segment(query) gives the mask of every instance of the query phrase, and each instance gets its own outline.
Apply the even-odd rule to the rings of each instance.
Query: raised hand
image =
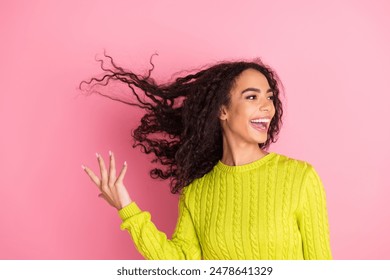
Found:
[[[100,192],[99,197],[104,199],[112,206],[119,210],[132,202],[132,201],[123,183],[124,176],[128,167],[125,161],[120,173],[118,177],[116,177],[116,172],[114,155],[110,150],[110,162],[109,171],[108,173],[103,159],[97,152],[96,154],[98,161],[100,167],[101,179],[95,175],[93,171],[86,166],[82,165],[82,167],[86,172],[91,179],[98,187]]]

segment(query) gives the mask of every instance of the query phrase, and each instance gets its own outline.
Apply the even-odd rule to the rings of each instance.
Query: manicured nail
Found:
[[[86,170],[85,169],[85,166],[83,165],[81,165],[82,169]]]
[[[112,152],[110,150],[109,152],[110,158],[112,156]]]
[[[125,160],[124,165],[127,166],[127,162]]]
[[[96,157],[99,158],[99,154],[97,153],[96,152]]]

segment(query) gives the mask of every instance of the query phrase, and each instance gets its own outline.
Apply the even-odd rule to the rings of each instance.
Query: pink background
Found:
[[[120,221],[115,210],[97,197],[98,191],[79,165],[84,164],[99,172],[95,152],[101,153],[107,159],[110,148],[116,155],[118,165],[126,160],[130,166],[124,181],[133,199],[144,209],[150,211],[155,224],[170,237],[176,224],[178,197],[170,194],[167,181],[152,180],[148,173],[152,166],[150,157],[131,147],[130,131],[138,125],[141,110],[95,95],[84,97],[77,89],[79,81],[102,73],[94,55],[102,57],[104,47],[118,64],[141,72],[147,70],[150,55],[156,52],[154,77],[164,82],[175,72],[226,59],[251,58],[259,56],[279,73],[286,89],[284,125],[278,141],[269,150],[312,163],[322,178],[327,195],[333,259],[390,259],[390,216],[388,168],[390,164],[389,96],[390,50],[390,3],[384,0],[340,1],[212,1],[70,1],[3,1],[0,5],[0,84],[0,167],[1,177],[0,200],[0,259],[142,259],[128,234],[119,229]]]

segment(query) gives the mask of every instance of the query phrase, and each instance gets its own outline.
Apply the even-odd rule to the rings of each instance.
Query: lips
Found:
[[[253,122],[250,123],[253,128],[257,130],[262,132],[266,132],[268,129],[268,123],[263,122],[257,123],[251,123]]]
[[[273,118],[271,116],[267,115],[263,116],[260,116],[253,119],[251,121],[262,119],[266,119],[270,120]]]
[[[265,116],[261,116],[257,118],[250,120],[250,123],[252,127],[258,131],[263,132],[267,132],[269,127],[269,125],[271,121],[272,117],[271,117],[267,115]]]

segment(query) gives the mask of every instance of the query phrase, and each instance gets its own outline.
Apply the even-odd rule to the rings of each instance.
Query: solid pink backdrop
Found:
[[[170,194],[167,181],[152,180],[149,176],[152,158],[133,148],[130,133],[138,124],[142,111],[97,95],[83,96],[77,89],[79,82],[102,72],[94,56],[101,57],[105,48],[120,66],[143,72],[149,69],[149,58],[155,51],[160,55],[153,58],[156,67],[153,76],[164,83],[173,73],[221,60],[260,57],[275,69],[283,81],[286,91],[284,124],[278,141],[269,150],[309,162],[315,167],[323,181],[327,197],[333,259],[390,259],[390,218],[388,169],[390,162],[389,100],[390,44],[390,4],[386,1],[277,1],[9,1],[0,3],[0,86],[0,167],[1,177],[0,200],[0,259],[142,259],[128,233],[119,230],[120,220],[115,210],[97,197],[98,191],[81,168],[82,163],[99,173],[95,152],[101,153],[107,161],[109,149],[115,153],[118,166],[126,160],[129,165],[125,183],[133,199],[144,209],[149,211],[156,226],[170,237],[176,224],[178,197]]]

